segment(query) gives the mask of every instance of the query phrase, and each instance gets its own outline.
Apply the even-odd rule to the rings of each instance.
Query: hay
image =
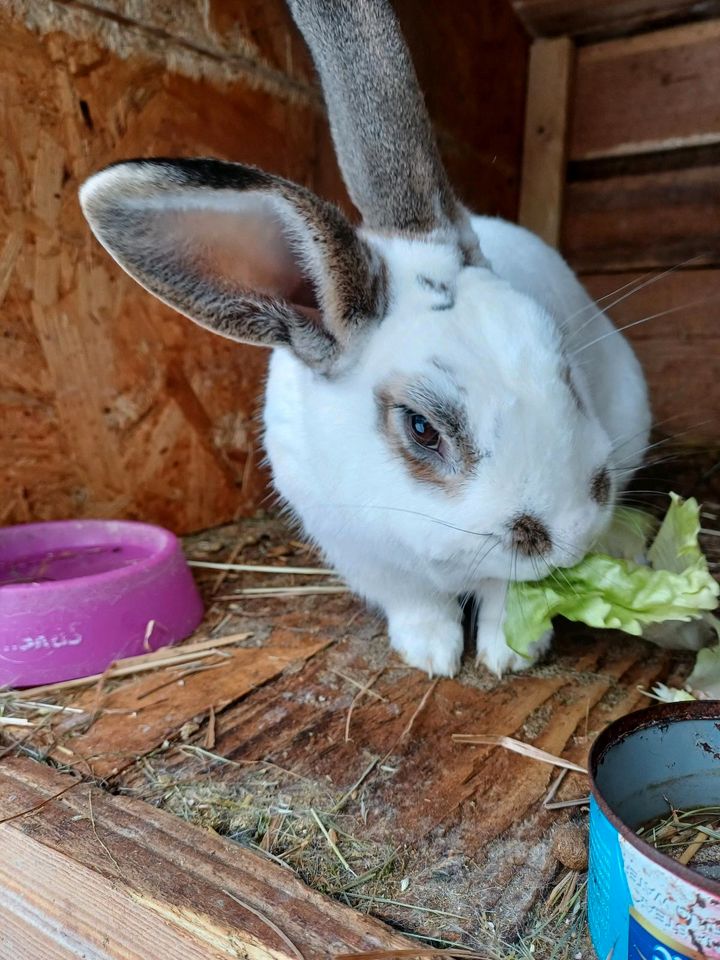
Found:
[[[707,877],[717,879],[720,875],[720,805],[709,805],[685,811],[672,809],[668,814],[655,818],[637,830],[637,836],[661,852]]]
[[[404,871],[404,852],[369,838],[361,817],[343,811],[345,796],[323,784],[318,784],[267,761],[248,762],[246,774],[230,783],[224,783],[219,776],[198,768],[197,762],[210,760],[238,767],[244,764],[213,755],[195,745],[184,745],[182,750],[196,757],[196,764],[179,772],[161,771],[158,760],[148,759],[144,765],[146,784],[133,793],[192,823],[259,851],[296,874],[312,887],[332,897],[348,902],[347,891],[369,891],[370,898],[397,887]]]
[[[529,758],[580,773],[587,774],[586,768],[537,748],[524,742],[507,736],[484,734],[479,735],[469,734],[454,734],[452,738],[454,742],[468,744],[499,746]]]

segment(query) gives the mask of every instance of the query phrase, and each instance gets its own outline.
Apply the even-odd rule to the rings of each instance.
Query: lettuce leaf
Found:
[[[698,501],[671,494],[670,507],[651,545],[644,544],[648,564],[628,558],[627,554],[639,554],[641,541],[652,528],[650,520],[640,520],[647,515],[635,510],[618,512],[605,543],[612,542],[614,526],[617,533],[632,520],[634,530],[626,531],[624,543],[631,544],[623,557],[613,557],[605,553],[590,553],[575,567],[557,570],[541,581],[511,583],[508,592],[504,629],[506,642],[517,653],[528,656],[530,647],[551,625],[552,617],[559,616],[597,628],[617,629],[635,635],[641,635],[645,625],[671,620],[686,621],[702,617],[717,607],[720,587],[710,573],[698,542],[700,523]]]

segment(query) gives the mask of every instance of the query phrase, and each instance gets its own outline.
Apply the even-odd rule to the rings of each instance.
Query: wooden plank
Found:
[[[197,661],[204,669],[193,673],[182,667],[158,669],[126,682],[104,695],[93,684],[73,704],[87,712],[83,716],[73,715],[52,728],[52,742],[60,744],[51,751],[58,761],[96,777],[110,777],[169,738],[176,737],[184,724],[207,715],[211,708],[218,712],[256,687],[279,675],[289,666],[297,666],[331,643],[332,635],[311,630],[301,633],[283,628],[279,622],[264,646],[222,647],[223,657]],[[93,718],[88,730],[88,716]]]
[[[669,435],[681,434],[680,443],[717,443],[720,439],[720,270],[686,270],[673,273],[645,286],[608,311],[618,325],[637,324],[627,330],[649,382],[654,419],[661,424],[660,430]],[[583,281],[592,296],[599,298],[638,278],[637,273],[584,276]],[[654,318],[640,325],[636,322],[649,315]],[[655,316],[665,311],[673,311],[664,316]]]
[[[572,182],[567,185],[561,248],[573,267],[583,273],[592,273],[673,267],[693,257],[695,265],[720,265],[720,164],[692,168],[643,173]]]
[[[566,144],[570,90],[572,79],[574,55],[574,44],[568,37],[550,40],[537,40],[531,48],[528,82],[519,222],[555,247],[559,243],[565,181]]]
[[[392,0],[408,43],[423,94],[438,133],[441,152],[451,181],[464,202],[475,212],[502,216],[515,221],[518,207],[529,40],[506,0],[483,0],[479,3],[465,0],[445,0],[442,4],[418,2],[414,0]]]
[[[716,0],[651,0],[546,0],[511,0],[513,7],[531,34],[535,37],[569,35],[586,40],[625,34],[640,30],[649,30],[670,23],[676,23],[692,19],[704,19],[720,15],[720,2]]]
[[[298,834],[312,842],[310,806],[338,831],[340,849],[359,876],[400,851],[400,864],[387,880],[348,887],[348,875],[329,868],[333,853],[323,855],[316,840],[307,863],[303,853],[288,853],[288,863],[310,882],[362,908],[364,894],[377,896],[372,912],[405,931],[457,941],[460,930],[475,939],[481,926],[480,916],[491,912],[499,941],[526,929],[533,908],[557,869],[551,842],[554,830],[567,819],[567,812],[543,810],[541,802],[555,773],[551,768],[496,749],[452,744],[452,733],[505,733],[583,763],[592,737],[612,719],[646,703],[638,689],[669,678],[678,656],[627,638],[589,637],[571,629],[556,643],[549,662],[526,675],[509,676],[500,681],[467,662],[458,680],[443,680],[431,689],[428,678],[391,658],[371,616],[357,610],[350,637],[320,653],[296,675],[280,677],[219,715],[214,753],[226,762],[179,747],[154,756],[147,765],[127,769],[119,779],[123,789],[167,805],[170,809],[258,843],[282,859]],[[267,809],[283,805],[285,839],[268,834]],[[587,787],[582,777],[569,781],[565,797],[582,796]],[[230,812],[226,820],[211,813],[214,795]],[[374,677],[373,696],[355,698],[359,687]],[[417,904],[440,911],[437,917],[413,908]]]
[[[0,810],[12,819],[0,825],[3,855],[0,859],[0,885],[3,890],[0,953],[1,960],[62,960],[82,956],[89,960],[144,960],[149,956],[204,960],[246,957],[250,960],[328,960],[340,952],[409,947],[410,943],[379,923],[311,892],[289,872],[248,851],[137,800],[112,796],[101,790],[72,780],[32,761],[4,761],[0,767]]]
[[[720,84],[720,20],[679,27],[630,38],[582,47],[578,52],[568,156],[573,160],[582,160],[720,143],[720,106],[717,95]]]

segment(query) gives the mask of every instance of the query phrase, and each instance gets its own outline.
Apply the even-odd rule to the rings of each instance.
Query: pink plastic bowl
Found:
[[[0,529],[0,686],[32,686],[101,673],[113,660],[141,653],[183,640],[196,628],[203,616],[202,602],[176,536],[161,528],[141,523],[91,520],[28,524]]]

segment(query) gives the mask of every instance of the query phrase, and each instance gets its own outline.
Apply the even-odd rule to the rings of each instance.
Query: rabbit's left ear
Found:
[[[385,264],[337,209],[296,184],[243,165],[203,159],[185,160],[154,159],[129,161],[106,168],[83,184],[80,196],[83,211],[99,241],[129,274],[156,296],[196,322],[228,338],[268,346],[289,346],[306,364],[328,373],[361,329],[383,318],[387,297]]]

